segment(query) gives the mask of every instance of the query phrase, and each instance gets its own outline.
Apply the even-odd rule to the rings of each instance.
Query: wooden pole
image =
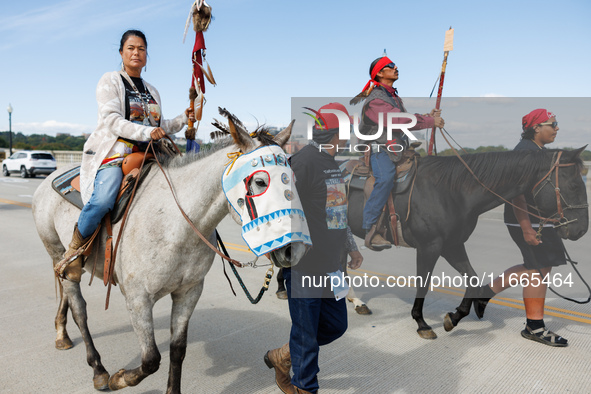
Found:
[[[435,109],[440,109],[441,100],[446,69],[447,63],[447,59],[449,51],[453,50],[453,37],[454,31],[451,27],[446,33],[444,45],[444,56],[439,82],[438,92],[437,97]],[[436,127],[434,126],[431,132],[430,139],[428,147],[428,155],[432,155],[435,145],[435,139]]]

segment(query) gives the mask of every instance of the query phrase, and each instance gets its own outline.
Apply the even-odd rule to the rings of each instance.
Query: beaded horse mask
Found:
[[[224,171],[222,178],[222,186],[225,196],[232,207],[240,216],[242,220],[242,237],[255,255],[261,256],[293,242],[301,242],[308,246],[312,244],[309,231],[300,200],[295,187],[293,173],[283,150],[278,145],[269,145],[260,147],[246,154],[242,154],[230,163]],[[254,177],[257,183],[253,186]]]

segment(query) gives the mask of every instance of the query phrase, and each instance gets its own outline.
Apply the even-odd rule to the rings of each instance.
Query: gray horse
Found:
[[[154,336],[152,309],[158,300],[170,294],[173,302],[171,316],[170,364],[167,393],[180,393],[182,363],[186,352],[188,323],[202,292],[205,276],[211,267],[215,254],[193,231],[182,216],[174,201],[164,176],[159,169],[152,169],[138,190],[125,226],[117,254],[114,277],[125,298],[133,327],[141,345],[141,365],[134,369],[122,369],[110,377],[102,364],[87,325],[86,302],[82,296],[79,283],[63,280],[60,285],[61,299],[55,321],[57,334],[56,349],[67,349],[73,346],[66,330],[67,311],[69,307],[86,345],[88,363],[94,370],[94,387],[100,390],[109,389],[114,390],[139,384],[143,379],[158,370],[161,358]],[[229,212],[240,223],[240,217],[230,208],[222,189],[221,180],[229,154],[238,151],[246,154],[261,145],[260,140],[252,138],[237,119],[229,115],[229,128],[231,136],[221,140],[208,152],[174,158],[164,165],[164,169],[172,183],[180,204],[196,227],[215,245],[215,228]],[[33,198],[33,213],[38,233],[54,264],[61,260],[80,211],[52,190],[51,181],[64,172],[58,170],[40,185]],[[276,265],[289,267],[296,264],[305,252],[304,244],[294,242],[270,254]],[[95,245],[94,250],[88,257],[84,269],[90,273],[97,261],[96,277],[102,278],[102,257],[107,236],[103,230]],[[255,193],[258,188],[273,187],[260,171],[249,178],[249,186]],[[272,139],[278,146],[284,146],[291,134],[291,125]],[[115,239],[121,228],[119,223],[113,229]],[[263,239],[268,226],[261,226]]]

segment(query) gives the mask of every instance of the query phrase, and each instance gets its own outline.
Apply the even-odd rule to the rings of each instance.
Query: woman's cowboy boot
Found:
[[[292,384],[290,375],[291,361],[289,349],[289,343],[287,343],[280,348],[269,350],[264,357],[264,361],[269,368],[274,368],[276,376],[276,383],[283,393],[290,394],[295,394],[295,388]]]
[[[382,250],[391,248],[392,244],[388,241],[383,238],[377,231],[377,225],[373,225],[367,233],[365,239],[365,245],[368,249],[376,251],[380,251]]]
[[[70,281],[79,283],[81,280],[83,258],[79,250],[88,240],[90,237],[84,239],[78,230],[77,224],[76,223],[72,239],[66,252],[63,259],[54,267],[54,269],[57,275],[62,278]]]

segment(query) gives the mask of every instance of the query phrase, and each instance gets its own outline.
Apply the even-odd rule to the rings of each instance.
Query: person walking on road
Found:
[[[319,387],[317,375],[319,371],[318,361],[319,347],[329,344],[343,335],[347,328],[346,298],[348,286],[342,286],[341,280],[338,287],[314,285],[327,278],[343,279],[342,263],[347,253],[352,258],[348,265],[352,269],[359,268],[363,260],[347,224],[347,207],[346,186],[340,169],[334,158],[339,145],[347,142],[339,140],[339,127],[337,115],[331,114],[322,114],[322,126],[313,128],[313,141],[291,157],[291,164],[296,181],[296,186],[309,226],[313,247],[295,267],[283,269],[287,290],[290,315],[292,323],[289,342],[279,348],[268,351],[264,358],[268,367],[275,369],[276,383],[284,393],[316,393]],[[319,109],[334,109],[348,113],[343,104],[331,103]],[[292,368],[294,377],[289,377]]]
[[[528,192],[513,199],[512,203],[523,210],[517,209],[505,203],[504,220],[511,237],[519,249],[523,258],[523,264],[516,265],[506,270],[489,284],[480,289],[480,294],[485,300],[479,304],[475,304],[480,310],[481,317],[488,300],[515,283],[526,283],[523,287],[523,298],[526,314],[526,327],[520,334],[525,338],[551,346],[564,347],[568,345],[567,339],[547,329],[544,320],[544,307],[548,280],[552,267],[566,264],[563,242],[551,224],[544,224],[541,229],[535,217],[530,216],[522,210],[535,213],[533,208],[528,208],[535,206],[532,193]],[[554,142],[559,128],[554,114],[545,109],[535,109],[522,118],[522,129],[521,140],[513,150],[537,151],[545,149],[545,145]]]

